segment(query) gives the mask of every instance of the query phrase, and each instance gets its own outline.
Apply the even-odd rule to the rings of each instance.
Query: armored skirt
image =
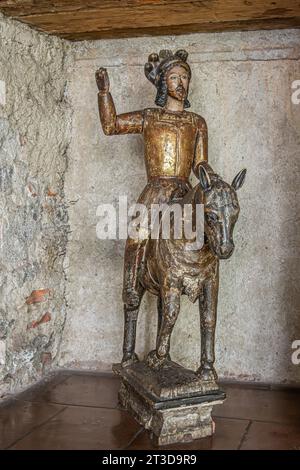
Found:
[[[126,306],[130,308],[137,308],[140,302],[142,288],[138,281],[139,275],[143,266],[143,260],[147,239],[132,238],[128,237],[125,250],[124,269],[123,296],[123,301]],[[147,209],[148,215],[152,204],[166,204],[170,202],[175,202],[180,199],[192,188],[187,178],[173,177],[152,177],[149,181],[138,199],[137,204],[143,204]]]

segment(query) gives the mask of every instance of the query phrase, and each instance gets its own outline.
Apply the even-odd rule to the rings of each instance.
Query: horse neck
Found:
[[[204,193],[200,186],[199,182],[198,184],[191,189],[181,200],[180,202],[183,206],[186,204],[192,204],[193,210],[196,204],[196,203],[201,204],[203,204],[204,198]]]
[[[179,239],[175,239],[171,236],[169,240],[161,239],[158,245],[158,249],[162,249],[163,245],[171,254],[171,255],[179,260],[178,262],[182,263],[186,266],[190,264],[194,267],[201,261],[201,254],[203,249],[205,245],[208,246],[204,238],[204,244],[198,247],[200,248],[194,248],[190,250],[186,250],[184,247],[188,244],[195,243],[197,235],[195,235],[195,240],[189,240],[184,237]],[[197,221],[196,214],[196,204],[202,204],[205,200],[205,196],[200,184],[197,184],[179,201],[177,203],[181,204],[182,214],[184,217],[184,205],[189,203],[192,207],[192,214],[193,220]],[[193,231],[197,228],[194,226]]]
[[[192,206],[192,210],[194,216],[196,205],[197,204],[204,204],[205,206],[205,197],[204,192],[201,187],[199,183],[191,189],[182,199],[181,202],[183,208],[185,204],[191,204]]]
[[[196,217],[196,204],[203,204],[204,208],[204,213],[207,203],[207,201],[204,190],[201,187],[200,183],[199,183],[191,189],[184,197],[182,200],[182,205],[187,204],[191,204],[192,206],[192,210],[193,218],[195,221],[194,217]],[[213,191],[214,189],[214,185],[218,180],[219,182],[220,178],[216,173],[213,173],[209,176],[211,176],[212,188]],[[205,223],[204,226],[204,244],[208,244],[208,235],[206,232],[205,227]]]
[[[205,199],[204,193],[199,183],[191,189],[178,203],[181,205],[182,209],[182,214],[184,217],[184,207],[187,203],[187,205],[191,205],[192,209],[192,216],[193,220],[197,220],[196,217],[196,204],[203,204]],[[180,241],[178,240],[170,240],[172,244],[180,245],[182,244],[186,244],[187,242],[184,237]],[[195,230],[195,227],[193,227],[193,230]]]

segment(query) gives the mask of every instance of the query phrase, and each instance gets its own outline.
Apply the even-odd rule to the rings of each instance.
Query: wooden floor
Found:
[[[8,449],[154,449],[146,432],[126,413],[118,409],[117,396],[120,380],[109,375],[105,375],[69,372],[64,372],[52,377],[50,381],[27,391],[0,407],[0,449]],[[236,385],[223,385],[228,397],[224,404],[215,408],[216,434],[211,438],[207,438],[190,443],[165,447],[167,449],[296,449],[300,450],[300,391],[285,391],[271,390],[270,387],[254,388]]]

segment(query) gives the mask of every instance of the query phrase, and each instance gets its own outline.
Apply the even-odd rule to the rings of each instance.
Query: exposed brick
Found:
[[[50,293],[50,289],[40,289],[38,290],[33,290],[30,295],[26,300],[26,304],[30,304],[42,302],[46,300],[45,296]]]
[[[51,314],[48,312],[47,312],[38,320],[32,321],[32,322],[28,324],[27,329],[30,329],[35,328],[40,325],[47,322],[51,321]]]
[[[47,196],[51,197],[55,197],[57,196],[57,192],[52,191],[49,187],[47,194]]]

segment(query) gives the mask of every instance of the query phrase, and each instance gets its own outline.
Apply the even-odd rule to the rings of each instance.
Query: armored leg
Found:
[[[124,265],[123,284],[123,295],[122,295],[124,304],[130,309],[132,310],[138,307],[140,303],[142,293],[141,291],[141,287],[139,283],[139,273],[141,269],[145,244],[143,240],[142,241],[128,238],[126,242],[125,253]]]
[[[144,289],[139,282],[138,273],[141,262],[142,248],[140,240],[128,239],[126,243],[124,266],[123,291],[124,313],[124,329],[123,352],[122,364],[124,367],[138,360],[138,358],[135,352],[136,330],[136,326],[140,304],[144,293]]]
[[[125,367],[133,363],[134,362],[138,361],[138,357],[135,352],[136,332],[136,327],[139,309],[137,308],[133,310],[129,310],[125,304],[124,306],[124,333],[123,348],[123,352],[122,365]]]

